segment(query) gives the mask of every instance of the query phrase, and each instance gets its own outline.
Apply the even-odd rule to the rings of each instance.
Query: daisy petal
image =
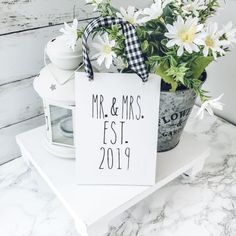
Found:
[[[182,56],[184,51],[183,48],[183,46],[180,46],[177,52],[178,57],[179,56]]]

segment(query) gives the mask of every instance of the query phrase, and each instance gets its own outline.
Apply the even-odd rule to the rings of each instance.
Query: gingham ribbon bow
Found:
[[[122,33],[124,34],[125,38],[125,52],[127,57],[129,68],[142,78],[143,82],[147,81],[149,75],[141,48],[136,32],[135,27],[124,20],[120,18],[117,18],[108,16],[106,17],[101,17],[97,18],[88,24],[85,29],[82,41],[83,57],[85,71],[88,77],[92,80],[94,77],[93,71],[90,60],[88,54],[87,40],[91,32],[95,29],[99,27],[106,27],[110,26],[114,24],[120,24],[122,29]]]

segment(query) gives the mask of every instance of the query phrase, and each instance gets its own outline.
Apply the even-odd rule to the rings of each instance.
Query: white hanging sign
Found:
[[[156,160],[158,129],[158,121],[160,90],[160,78],[153,74],[150,74],[148,82],[144,83],[141,80],[136,74],[102,73],[95,73],[93,81],[89,81],[84,72],[76,72],[75,81],[76,113],[75,124],[76,130],[75,134],[77,181],[78,184],[125,185],[151,185],[155,184],[156,170]]]

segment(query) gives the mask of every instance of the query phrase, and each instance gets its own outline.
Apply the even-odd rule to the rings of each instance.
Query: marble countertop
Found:
[[[211,155],[208,159],[203,171],[193,180],[184,179],[180,177],[169,184],[115,219],[111,221],[109,232],[107,236],[204,236],[236,236],[236,127],[216,117],[205,116],[203,121],[194,118],[197,108],[195,107],[191,118],[188,123],[186,130],[187,130],[206,142],[211,148]],[[0,236],[78,236],[71,218],[65,209],[43,180],[34,169],[29,169],[21,157],[4,165],[0,166]]]

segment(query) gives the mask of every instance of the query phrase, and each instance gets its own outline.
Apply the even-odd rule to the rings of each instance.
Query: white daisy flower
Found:
[[[205,5],[205,0],[183,0],[183,4],[182,8],[183,12],[187,15],[191,15],[193,14],[195,16],[199,16],[199,11],[204,10],[207,8],[206,3]]]
[[[97,62],[100,67],[104,61],[105,62],[105,66],[108,70],[112,64],[113,60],[116,56],[116,55],[112,50],[112,49],[115,45],[115,41],[113,40],[109,40],[108,34],[107,33],[102,36],[99,35],[97,36],[98,42],[92,43],[93,47],[97,49],[99,52],[94,55],[93,58],[93,59],[97,59]]]
[[[217,59],[217,53],[219,53],[224,56],[225,52],[222,48],[221,49],[222,43],[219,39],[220,36],[218,31],[218,27],[217,23],[210,23],[207,25],[206,32],[201,33],[203,40],[203,47],[204,45],[203,53],[206,58],[209,54],[209,52],[211,52],[215,60]]]
[[[72,24],[70,27],[65,21],[64,26],[64,28],[61,28],[60,31],[61,32],[63,33],[63,36],[62,36],[65,40],[68,47],[70,47],[74,52],[77,43],[78,37],[78,32],[77,34],[78,26],[78,20],[76,19],[74,19]]]
[[[234,44],[232,43],[236,43],[236,28],[233,29],[233,25],[232,22],[230,22],[224,26],[222,32],[221,30],[219,34],[225,38],[222,43],[225,45],[229,45],[227,46]]]
[[[141,21],[143,23],[145,23],[151,20],[159,18],[163,13],[163,7],[162,2],[163,1],[159,0],[158,1],[154,3],[149,7],[151,8],[145,8],[142,13],[144,16]]]
[[[93,6],[94,6],[93,12],[94,11],[96,11],[99,5],[100,4],[105,0],[86,0],[87,5],[88,4],[91,4]]]
[[[198,18],[196,18],[188,17],[185,22],[182,17],[178,16],[176,21],[173,25],[167,24],[166,28],[167,27],[168,31],[169,32],[165,33],[165,36],[170,39],[167,44],[166,46],[170,48],[176,45],[180,47],[179,48],[177,52],[178,57],[179,56],[183,55],[184,51],[185,50],[190,53],[195,52],[199,52],[199,48],[198,45],[202,45],[202,41],[199,33],[200,33],[203,27],[203,25],[202,24],[198,24]]]
[[[134,25],[139,23],[139,19],[138,18],[142,12],[141,10],[136,11],[135,7],[134,6],[130,6],[126,9],[122,8],[121,6],[120,11],[121,12],[116,13],[117,17],[125,19],[126,21],[132,24],[134,24]]]
[[[219,101],[223,96],[225,94],[221,94],[218,98],[205,101],[201,106],[201,107],[198,111],[196,116],[200,118],[201,119],[205,118],[204,117],[204,112],[207,111],[212,117],[214,114],[213,109],[221,110],[222,112],[224,104],[223,103]]]

